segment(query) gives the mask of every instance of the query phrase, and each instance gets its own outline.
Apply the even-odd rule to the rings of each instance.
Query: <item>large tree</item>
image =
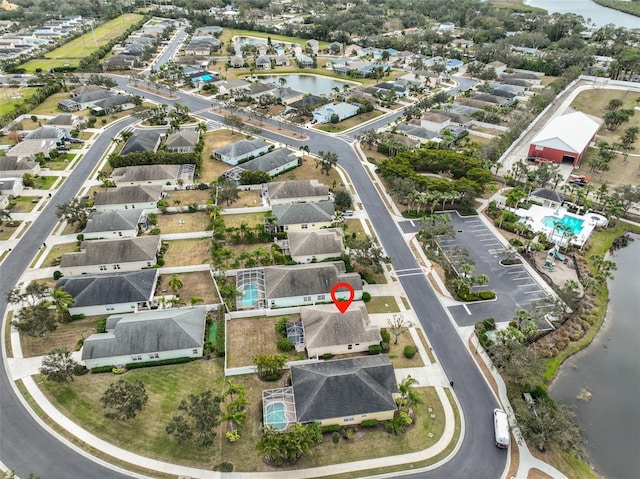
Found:
[[[86,225],[88,216],[94,209],[90,205],[88,197],[82,197],[80,198],[75,198],[65,203],[58,205],[56,209],[56,214],[59,219],[64,219],[72,225],[78,225],[79,228],[83,229]]]
[[[238,200],[239,196],[238,189],[237,185],[231,180],[226,178],[222,178],[214,185],[214,189],[212,192],[213,199],[216,200],[216,204],[224,203],[226,206],[230,206],[234,201]]]
[[[334,190],[334,202],[337,210],[347,210],[353,208],[353,202],[351,194],[349,191],[343,188]]]
[[[36,305],[23,307],[14,317],[16,318],[11,323],[14,328],[28,336],[39,337],[46,337],[48,333],[54,331],[57,327],[56,319],[49,308],[50,304],[48,301],[42,301]]]
[[[562,404],[554,404],[551,400],[544,399],[539,401],[531,408],[524,406],[518,408],[515,415],[520,429],[527,442],[534,445],[539,451],[544,451],[552,445],[558,445],[562,451],[576,450],[582,442],[582,432],[575,420],[575,414],[569,406]]]
[[[353,240],[349,242],[349,253],[351,258],[362,267],[371,269],[375,273],[383,273],[383,264],[392,262],[390,258],[384,255],[382,248],[376,245],[371,237],[365,235],[365,238]]]
[[[73,381],[74,371],[78,364],[71,356],[71,352],[58,349],[56,349],[43,358],[41,366],[39,370],[49,381],[58,382],[62,382]]]
[[[168,434],[174,437],[179,444],[191,442],[200,447],[206,447],[212,445],[216,434],[216,428],[219,423],[221,398],[213,395],[212,391],[208,390],[202,393],[189,395],[187,399],[183,399],[178,408],[179,411],[167,425],[165,429]]]
[[[320,150],[318,153],[318,157],[316,160],[316,167],[320,166],[320,171],[328,176],[330,171],[338,162],[338,155],[332,152],[327,152]]]
[[[144,407],[148,401],[148,396],[144,384],[141,380],[137,379],[130,381],[121,379],[111,385],[106,389],[101,398],[102,406],[106,409],[105,416],[110,419],[123,420],[133,419]]]

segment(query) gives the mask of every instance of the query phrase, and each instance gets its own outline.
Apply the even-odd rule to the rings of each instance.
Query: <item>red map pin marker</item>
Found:
[[[331,297],[335,305],[343,315],[349,307],[353,300],[355,296],[355,292],[353,288],[349,283],[343,282],[339,282],[334,285],[331,291]],[[336,295],[339,289],[347,289],[350,295],[348,299],[337,298]]]

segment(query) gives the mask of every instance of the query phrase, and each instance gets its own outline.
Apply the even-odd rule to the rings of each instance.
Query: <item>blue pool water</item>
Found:
[[[543,218],[542,223],[549,228],[553,229],[558,221],[564,226],[569,227],[575,235],[579,235],[582,232],[584,220],[572,216],[564,215],[559,221],[557,217],[548,216]]]
[[[210,81],[214,78],[212,76],[207,74],[208,75],[204,75],[200,77],[203,81]]]
[[[287,427],[286,410],[286,405],[281,402],[273,402],[266,405],[266,421],[265,428],[270,426],[277,430],[283,430]]]
[[[256,305],[259,298],[257,285],[253,284],[247,284],[244,288],[242,299],[242,304],[246,307],[251,307]]]

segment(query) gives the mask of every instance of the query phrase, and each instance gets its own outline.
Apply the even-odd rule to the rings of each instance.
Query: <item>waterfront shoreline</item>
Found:
[[[607,8],[638,17],[640,17],[640,5],[636,10],[628,7],[633,7],[633,3],[628,1],[620,0],[592,0],[597,4],[603,7]]]

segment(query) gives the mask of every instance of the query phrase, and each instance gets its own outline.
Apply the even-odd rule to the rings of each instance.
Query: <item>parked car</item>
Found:
[[[69,146],[65,145],[59,145],[55,148],[59,151],[69,151],[71,148]]]
[[[70,143],[75,144],[79,144],[84,143],[84,140],[83,140],[79,138],[71,138],[67,140]]]

